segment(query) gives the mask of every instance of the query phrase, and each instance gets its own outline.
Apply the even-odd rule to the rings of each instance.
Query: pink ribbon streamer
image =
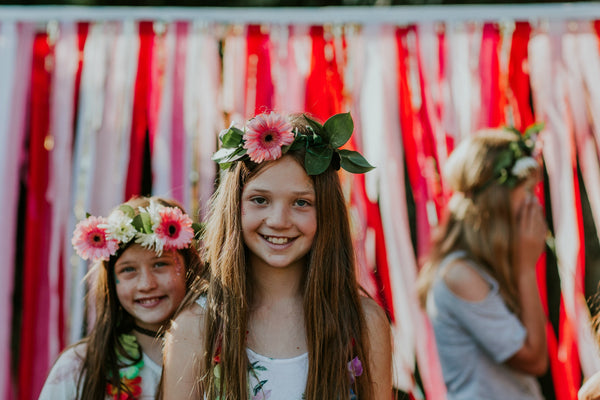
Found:
[[[217,133],[224,127],[221,85],[221,69],[218,40],[215,34],[216,27],[195,21],[190,29],[187,42],[186,71],[184,94],[184,119],[188,153],[186,173],[192,183],[195,190],[187,206],[188,210],[197,210],[201,219],[208,210],[208,201],[214,190],[214,181],[217,170],[214,162],[211,158],[212,154],[217,148]]]
[[[39,310],[49,315],[48,324],[48,369],[65,345],[67,322],[65,318],[68,313],[68,297],[64,295],[67,291],[61,289],[63,282],[70,277],[69,268],[65,268],[64,258],[71,252],[65,250],[70,248],[68,238],[71,234],[67,230],[67,223],[70,211],[72,137],[74,132],[74,100],[75,80],[79,58],[76,27],[74,23],[63,23],[60,28],[55,46],[55,67],[53,71],[50,105],[50,130],[54,139],[54,146],[50,154],[49,182],[46,197],[52,206],[50,243],[48,264],[49,294],[46,310]]]

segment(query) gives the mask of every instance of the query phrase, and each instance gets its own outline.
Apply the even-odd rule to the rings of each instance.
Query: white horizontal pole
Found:
[[[131,7],[99,6],[0,6],[0,21],[46,22],[53,21],[151,20],[168,22],[178,20],[200,21],[220,23],[261,24],[324,24],[333,23],[382,24],[407,24],[421,22],[444,21],[480,21],[557,19],[566,20],[587,20],[600,18],[600,3],[585,3],[500,4],[486,5],[446,5],[424,6],[351,6],[329,7],[266,7],[243,8],[235,7]]]

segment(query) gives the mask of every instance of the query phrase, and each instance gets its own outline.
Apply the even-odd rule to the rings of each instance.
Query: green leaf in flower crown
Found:
[[[152,233],[152,224],[151,219],[149,214],[145,212],[143,212],[137,215],[136,215],[132,222],[132,224],[136,229],[139,232],[148,234]]]
[[[343,169],[349,172],[354,173],[364,173],[369,171],[375,168],[359,153],[355,151],[347,150],[343,149],[338,151],[340,158],[340,164]]]
[[[318,146],[312,146],[308,147],[305,157],[305,169],[308,175],[316,175],[320,174],[325,171],[328,167],[332,159],[333,153],[333,149],[325,145]]]
[[[354,129],[353,121],[350,113],[342,113],[331,116],[323,125],[325,135],[326,135],[330,144],[334,148],[338,148],[344,145],[350,138]]]
[[[120,209],[127,217],[132,218],[136,217],[135,216],[135,212],[134,208],[129,205],[125,204],[123,204],[118,207],[119,211]]]
[[[525,129],[524,134],[527,137],[531,136],[530,135],[538,133],[544,129],[545,123],[543,122],[539,122],[533,124],[529,126]]]
[[[233,148],[239,146],[242,142],[244,132],[233,126],[227,130],[224,134],[220,135],[222,143],[222,147],[229,148]]]
[[[322,134],[323,130],[323,126],[318,122],[309,117],[305,114],[304,116],[309,125],[310,128],[315,132],[319,134]]]
[[[235,148],[222,148],[213,154],[212,160],[220,164],[221,169],[227,169],[231,163],[238,160],[247,154],[247,150],[240,146]]]
[[[509,149],[503,151],[499,154],[494,167],[494,171],[496,174],[499,173],[507,168],[512,166],[513,160],[513,152]]]

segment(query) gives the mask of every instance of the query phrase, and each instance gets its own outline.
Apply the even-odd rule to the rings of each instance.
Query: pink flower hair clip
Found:
[[[323,125],[304,114],[305,125],[306,129],[301,131],[294,128],[287,118],[274,112],[260,114],[248,121],[243,131],[233,125],[219,134],[222,145],[220,149],[214,153],[212,159],[218,163],[222,169],[227,169],[235,162],[246,159],[256,163],[272,160],[276,160],[288,151],[294,149],[305,148],[305,168],[308,175],[318,175],[324,172],[333,162],[337,169],[342,168],[351,173],[365,173],[374,168],[361,154],[355,151],[340,148],[350,139],[354,128],[352,118],[349,113],[336,114],[328,119]]]
[[[179,208],[164,206],[151,200],[148,207],[139,207],[137,215],[133,207],[125,204],[116,209],[106,218],[102,217],[90,216],[78,223],[75,228],[72,240],[72,244],[77,253],[82,259],[94,261],[108,260],[110,256],[115,255],[121,246],[133,240],[145,248],[153,250],[160,255],[163,251],[181,249],[188,247],[199,233],[201,229],[200,225],[192,221],[190,217]]]

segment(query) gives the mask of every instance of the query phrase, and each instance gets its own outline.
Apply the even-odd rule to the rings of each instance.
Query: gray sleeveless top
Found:
[[[475,264],[471,263],[481,277],[489,283],[491,290],[484,300],[476,302],[466,301],[455,295],[444,283],[442,271],[453,261],[466,255],[462,252],[454,252],[446,257],[439,266],[436,278],[427,298],[427,311],[433,327],[444,378],[448,393],[448,400],[494,400],[543,399],[538,383],[535,377],[509,367],[505,362],[523,346],[527,332],[518,318],[508,309],[499,293],[497,281]]]

